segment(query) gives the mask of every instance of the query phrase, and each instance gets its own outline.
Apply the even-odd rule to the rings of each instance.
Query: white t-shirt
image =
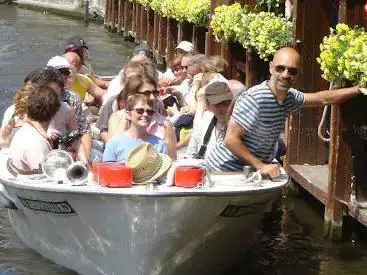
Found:
[[[199,152],[200,148],[203,144],[205,135],[212,120],[215,115],[211,112],[206,110],[203,114],[202,118],[198,124],[194,126],[192,134],[186,153],[186,157],[192,158]],[[213,129],[208,142],[206,151],[204,157],[213,150],[216,144],[222,142],[224,138],[226,130],[226,125],[220,125],[218,122]]]
[[[123,87],[122,82],[122,80],[123,70],[121,70],[118,75],[113,78],[110,82],[107,89],[106,93],[103,98],[103,102],[102,105],[104,105],[110,98],[119,94]]]
[[[9,157],[12,161],[13,165],[18,169],[25,172],[29,172],[33,170],[38,169],[40,164],[44,159],[47,154],[52,150],[51,146],[47,139],[40,134],[34,127],[26,123],[17,131],[12,140],[9,149]]]

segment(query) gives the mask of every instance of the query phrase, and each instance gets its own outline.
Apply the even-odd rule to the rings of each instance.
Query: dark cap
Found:
[[[140,54],[142,54],[148,57],[150,56],[150,52],[149,48],[144,45],[139,45],[135,47],[134,50],[133,54],[135,55]]]
[[[68,49],[75,48],[84,47],[88,49],[88,47],[86,42],[82,37],[78,36],[75,36],[68,38],[66,42],[66,49]]]

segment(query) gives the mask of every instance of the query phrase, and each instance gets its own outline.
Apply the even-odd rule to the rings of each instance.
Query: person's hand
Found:
[[[260,170],[261,175],[267,177],[274,178],[279,176],[281,172],[278,164],[265,164]]]
[[[362,87],[358,87],[359,91],[364,95],[367,95],[367,88]]]
[[[58,141],[61,136],[61,132],[57,131],[58,130],[54,130],[52,131],[48,134],[49,138],[53,141]]]
[[[176,104],[173,104],[173,106],[168,106],[167,109],[168,112],[173,115],[176,114],[180,113]]]

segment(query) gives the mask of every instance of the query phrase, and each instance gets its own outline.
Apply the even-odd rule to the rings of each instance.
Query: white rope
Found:
[[[323,112],[321,120],[318,126],[318,130],[317,133],[320,139],[324,141],[324,142],[330,142],[330,138],[327,138],[323,136],[322,131],[323,124],[325,123],[325,120],[327,112],[328,106],[325,106]],[[333,84],[334,83],[330,82],[329,89],[330,90],[332,90]]]

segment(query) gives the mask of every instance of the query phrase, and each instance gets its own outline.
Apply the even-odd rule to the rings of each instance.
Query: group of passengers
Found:
[[[62,148],[75,153],[75,157],[87,165],[96,162],[128,162],[138,150],[146,150],[151,156],[153,152],[169,156],[172,161],[179,158],[204,158],[204,163],[211,171],[242,171],[244,165],[250,165],[272,179],[280,174],[279,163],[272,161],[285,153],[285,146],[280,137],[288,115],[303,106],[310,107],[338,103],[360,93],[358,87],[304,94],[293,87],[299,73],[300,55],[292,48],[279,49],[270,63],[270,79],[247,89],[240,81],[227,79],[228,64],[221,56],[207,56],[196,53],[193,44],[187,41],[180,42],[177,47],[175,57],[163,74],[157,70],[152,61],[149,49],[142,45],[136,47],[132,58],[112,81],[106,81],[93,74],[88,63],[88,47],[83,38],[75,36],[68,39],[64,54],[50,58],[45,67],[32,72],[24,79],[24,86],[17,91],[13,103],[4,114],[0,137],[1,148],[9,147],[8,170],[14,174],[31,174],[40,172],[39,167],[46,155],[53,149]],[[69,143],[65,142],[72,132],[73,137]],[[147,143],[152,145],[146,149]]]

